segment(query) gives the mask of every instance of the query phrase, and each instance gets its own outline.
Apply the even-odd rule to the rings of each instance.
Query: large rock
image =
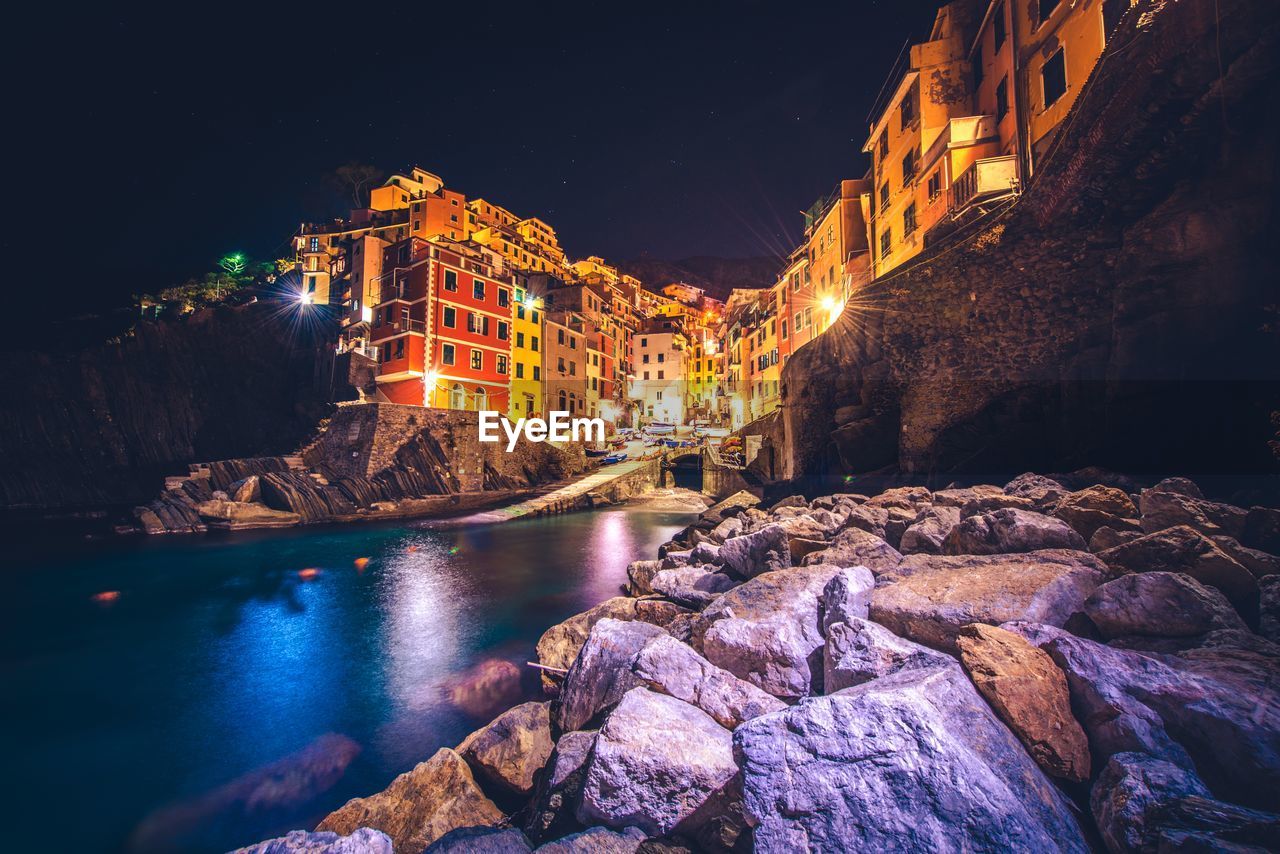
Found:
[[[227,492],[231,500],[242,503],[253,503],[261,501],[261,493],[259,475],[250,475],[234,481],[227,487]]]
[[[503,813],[478,787],[466,762],[455,752],[446,748],[438,751],[429,759],[397,777],[384,791],[371,796],[353,799],[324,818],[316,827],[316,831],[331,831],[346,835],[364,827],[376,829],[390,837],[396,851],[420,851],[446,833],[460,827],[495,825],[504,818]]]
[[[847,622],[853,619],[862,619],[868,617],[871,593],[875,586],[875,578],[866,567],[858,566],[842,569],[829,579],[824,588],[820,600],[823,631],[833,624]]]
[[[821,661],[817,654],[823,645],[820,598],[826,583],[843,569],[836,566],[819,565],[780,570],[762,575],[722,595],[694,621],[691,644],[714,664],[780,698],[796,699],[818,689],[822,674]]]
[[[215,528],[236,529],[290,527],[301,523],[302,517],[296,513],[271,509],[260,503],[243,503],[236,501],[213,499],[199,503],[195,510]]]
[[[889,520],[889,513],[884,507],[864,505],[851,505],[847,511],[842,524],[845,529],[856,528],[873,534],[882,539],[885,535],[885,527]]]
[[[653,593],[650,583],[654,575],[662,569],[662,560],[638,560],[628,565],[627,573],[628,577],[628,592],[633,596],[649,595]]]
[[[888,489],[865,502],[868,507],[895,508],[910,510],[917,512],[932,501],[932,493],[927,488],[916,486],[907,486]]]
[[[935,507],[947,507],[954,508],[958,512],[960,508],[972,501],[990,497],[1007,495],[1005,490],[1000,487],[992,485],[978,485],[973,487],[955,488],[950,488],[933,492],[931,504]]]
[[[734,740],[743,769],[745,809],[757,852],[828,851],[1089,851],[1067,801],[1027,755],[1015,736],[996,718],[956,664],[931,669],[905,671],[749,721],[735,731]]]
[[[901,552],[908,554],[914,553],[937,554],[942,553],[943,543],[949,533],[959,524],[961,517],[960,508],[956,506],[935,504],[921,512],[904,532],[900,540]]]
[[[952,657],[899,637],[881,626],[868,620],[853,618],[846,622],[828,626],[824,654],[824,690],[829,694],[905,670],[929,669],[956,663]]]
[[[1048,655],[1018,635],[993,626],[973,624],[962,629],[958,642],[961,661],[975,685],[1044,771],[1052,776],[1078,782],[1090,777],[1090,755],[1086,735],[1072,714],[1065,676]]]
[[[683,610],[674,604],[636,599],[624,596],[614,597],[547,630],[537,642],[538,663],[562,670],[568,669],[575,659],[592,628],[600,619],[633,620],[664,626]],[[554,692],[557,681],[544,675],[544,687]],[[638,571],[633,584],[644,576]]]
[[[345,836],[328,831],[310,833],[301,830],[291,831],[285,836],[237,849],[230,854],[394,854],[391,840],[381,832],[367,828],[361,828]]]
[[[572,834],[545,844],[536,849],[539,854],[635,854],[646,839],[644,832],[634,827],[617,832],[601,827],[593,827],[576,834]]]
[[[1259,632],[1262,636],[1275,643],[1280,643],[1280,575],[1271,575],[1259,580],[1260,592],[1260,609]]]
[[[807,555],[803,560],[803,565],[814,565],[825,564],[841,566],[864,566],[876,574],[896,568],[903,558],[902,554],[880,537],[858,528],[848,528],[837,535],[826,549]]]
[[[502,714],[491,723],[468,736],[456,750],[484,779],[511,793],[526,795],[532,791],[535,778],[549,760],[553,747],[551,736],[549,704],[532,702],[519,705]]]
[[[1139,501],[1142,529],[1149,533],[1180,525],[1188,526],[1208,536],[1224,535],[1239,539],[1245,527],[1248,511],[1235,506],[1199,499],[1179,492],[1150,489],[1142,492]]]
[[[544,774],[540,776],[529,808],[525,831],[532,840],[539,841],[555,838],[580,828],[575,812],[585,780],[587,763],[597,735],[597,731],[575,731],[563,734],[557,742]]]
[[[1254,506],[1248,510],[1243,530],[1238,538],[1243,545],[1280,556],[1280,509]]]
[[[1196,636],[1218,629],[1246,629],[1245,625],[1227,599],[1215,589],[1204,586],[1188,575],[1169,572],[1131,573],[1103,584],[1086,601],[1084,611],[1103,636],[1108,639],[1133,635],[1168,637]]]
[[[688,831],[724,798],[738,772],[730,733],[705,712],[677,699],[641,687],[628,692],[601,728],[589,764],[578,816],[584,824],[601,824],[615,828],[635,826],[656,837],[677,830]]]
[[[943,553],[952,555],[967,554],[998,554],[1027,552],[1045,549],[1064,549],[1087,550],[1087,543],[1074,529],[1060,519],[1031,511],[1004,508],[966,518],[958,523],[948,534],[942,545]]]
[[[955,637],[963,626],[976,622],[997,625],[1009,620],[1020,619],[1060,626],[1082,609],[1084,602],[1106,578],[1106,566],[1089,553],[1066,550],[1045,550],[1022,554],[946,556],[912,555],[905,558],[896,571],[881,578],[881,584],[872,594],[870,618],[902,636],[944,651],[955,652]]]
[[[1112,648],[1044,625],[1010,624],[1005,626],[1048,652],[1067,677],[1074,712],[1089,737],[1094,763],[1101,764],[1117,753],[1142,752],[1190,769],[1194,768],[1218,797],[1258,809],[1275,810],[1280,804],[1280,728],[1273,723],[1280,718],[1280,695],[1274,690],[1280,659],[1249,649],[1208,644],[1176,655],[1156,655]]]
[[[1225,536],[1213,536],[1212,541],[1227,554],[1251,572],[1257,579],[1267,575],[1280,574],[1280,557],[1263,551],[1246,547],[1234,538]]]
[[[1248,622],[1256,622],[1259,592],[1256,579],[1248,570],[1224,552],[1208,538],[1188,526],[1177,526],[1146,535],[1098,553],[1098,557],[1117,572],[1139,572],[1162,571],[1183,572],[1200,582],[1220,590]]]
[[[731,517],[722,521],[713,528],[709,535],[711,540],[716,543],[722,544],[728,540],[739,535],[744,531],[745,525],[742,519],[735,517]]]
[[[763,573],[791,566],[791,561],[787,529],[781,525],[770,524],[753,533],[740,535],[728,540],[722,545],[719,555],[724,567],[745,578],[751,578]]]
[[[1213,799],[1201,780],[1188,770],[1149,756],[1137,753],[1121,753],[1113,757],[1095,783],[1091,795],[1091,809],[1107,848],[1113,852],[1142,851],[1212,851],[1231,852],[1280,850],[1280,815],[1258,811]]]
[[[475,827],[467,827],[450,831],[430,845],[422,854],[524,854],[533,850],[527,838],[519,830],[511,828]]]
[[[633,672],[650,687],[697,707],[712,717],[723,727],[732,730],[744,721],[785,707],[784,703],[755,686],[712,664],[687,645],[669,637],[657,637],[647,643],[637,655],[632,665]]]
[[[1126,493],[1118,488],[1098,485],[1070,493],[1060,500],[1054,510],[1054,515],[1065,521],[1087,541],[1099,527],[1108,526],[1118,531],[1138,529],[1138,509]]]
[[[469,716],[482,719],[490,717],[518,702],[522,698],[521,675],[520,668],[512,662],[501,659],[487,659],[476,664],[467,670],[450,678],[442,687],[449,700]]]
[[[1007,494],[1028,499],[1040,510],[1051,512],[1058,502],[1068,494],[1069,490],[1056,480],[1033,473],[1023,473],[1005,485],[1004,490]]]
[[[596,623],[565,678],[554,713],[558,729],[563,732],[581,729],[599,713],[617,703],[631,689],[642,683],[630,670],[631,661],[648,641],[666,633],[660,628],[646,623],[623,621],[605,618]]]
[[[724,573],[712,571],[715,567],[693,566],[686,566],[678,568],[662,570],[655,574],[649,583],[653,592],[661,594],[681,605],[693,608],[702,608],[722,593],[737,586],[740,582]]]

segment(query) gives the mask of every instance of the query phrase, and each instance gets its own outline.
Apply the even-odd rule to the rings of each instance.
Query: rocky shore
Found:
[[[255,852],[377,852],[978,851],[1261,851],[1280,846],[1280,510],[1211,502],[1190,479],[1170,478],[1143,489],[1119,477],[1088,485],[1026,473],[1005,485],[786,498],[766,508],[745,492],[712,506],[653,559],[631,564],[627,592],[546,631],[536,647],[549,700],[516,705],[451,749],[443,748],[376,794],[355,799],[306,830],[241,850]]]

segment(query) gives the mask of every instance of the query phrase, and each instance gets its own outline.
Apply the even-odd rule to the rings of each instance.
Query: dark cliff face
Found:
[[[766,257],[738,258],[724,258],[700,256],[671,261],[643,257],[619,261],[618,268],[623,272],[639,278],[648,288],[658,291],[667,284],[682,282],[704,289],[708,296],[725,301],[733,288],[763,288],[772,286],[780,269],[784,264],[783,260]]]
[[[203,310],[182,320],[136,323],[130,332],[113,341],[50,352],[24,351],[0,353],[0,391],[6,404],[0,409],[0,505],[4,508],[76,508],[135,502],[154,497],[164,475],[183,473],[187,462],[290,452],[297,447],[328,408],[336,327],[330,322],[300,322],[297,309],[261,304]]]
[[[969,228],[866,289],[827,334],[794,355],[784,371],[785,473],[794,477],[834,470],[861,472],[890,467],[919,476],[1099,464],[1125,470],[1275,473],[1270,412],[1280,409],[1280,338],[1275,331],[1280,273],[1276,184],[1280,134],[1275,87],[1277,8],[1260,0],[1222,2],[1219,28],[1210,4],[1169,4],[1112,42],[1069,122],[1071,126],[1019,202]]]

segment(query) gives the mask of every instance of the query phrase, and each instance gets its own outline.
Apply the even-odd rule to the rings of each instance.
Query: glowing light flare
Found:
[[[298,578],[304,581],[311,581],[320,576],[320,570],[317,568],[305,568],[298,571],[297,574]]]
[[[305,307],[312,304],[314,299],[312,294],[305,292],[300,292],[297,296],[298,303],[303,307]]]
[[[117,590],[108,590],[93,594],[90,598],[94,603],[102,605],[109,605],[119,600],[121,593]]]
[[[354,566],[358,572],[363,572],[370,562],[370,558],[366,557],[359,557],[354,560]]]

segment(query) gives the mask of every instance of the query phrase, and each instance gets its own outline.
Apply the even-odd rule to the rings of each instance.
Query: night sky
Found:
[[[573,258],[597,253],[609,258],[772,255],[785,252],[799,234],[799,212],[845,177],[861,177],[867,113],[905,39],[925,37],[938,4],[932,2],[688,3],[519,4],[463,3],[444,13],[440,4],[352,4],[328,13],[315,4],[289,11],[211,3],[145,14],[105,4],[90,12],[53,8],[58,18],[11,33],[3,63],[20,120],[8,135],[19,151],[5,235],[9,258],[36,258],[31,273],[77,297],[76,306],[104,308],[204,272],[225,252],[241,250],[258,259],[281,255],[299,222],[344,214],[350,200],[325,177],[346,162],[373,163],[389,173],[419,163],[459,190],[550,221]]]

